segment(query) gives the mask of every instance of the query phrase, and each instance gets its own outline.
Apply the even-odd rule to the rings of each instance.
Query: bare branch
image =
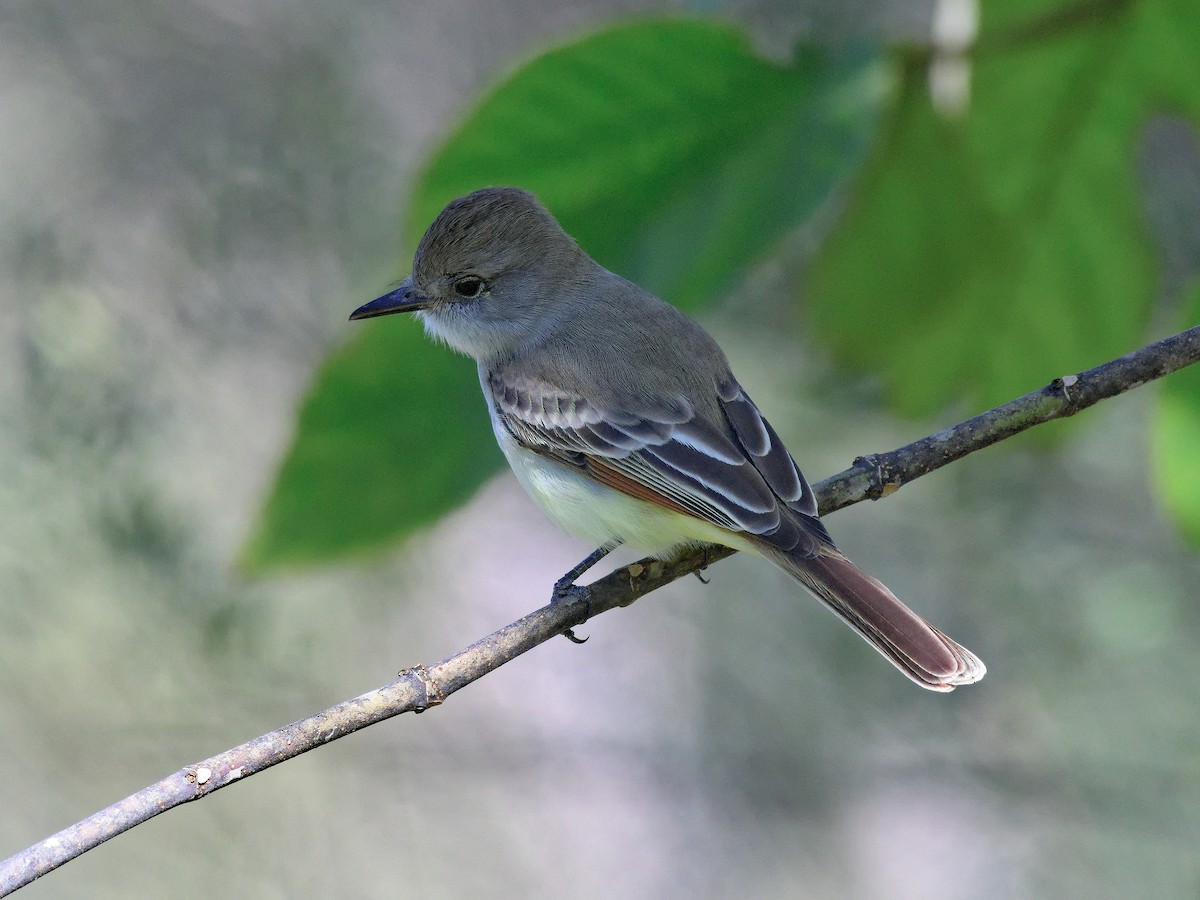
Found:
[[[865,499],[879,499],[906,484],[947,464],[1028,429],[1053,420],[1070,417],[1095,404],[1200,361],[1200,325],[1081,373],[1059,377],[1044,387],[953,426],[888,453],[860,457],[851,468],[823,482],[816,490],[822,516]]]
[[[645,559],[618,570],[592,584],[570,588],[559,602],[543,607],[436,664],[405,669],[395,682],[347,701],[179,771],[0,863],[0,896],[4,896],[109,839],[170,808],[204,797],[223,787],[362,728],[404,712],[422,712],[443,702],[449,695],[532,648],[605,611],[630,604],[643,595],[735,552],[727,548],[711,546],[693,549],[669,561]],[[1057,378],[1045,387],[961,423],[891,452],[860,457],[851,468],[814,486],[822,516],[865,499],[880,499],[924,474],[1041,423],[1070,416],[1103,400],[1200,361],[1200,330],[1198,326],[1083,373]]]

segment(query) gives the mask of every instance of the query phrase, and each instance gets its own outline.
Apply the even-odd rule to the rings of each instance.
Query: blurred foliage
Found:
[[[1142,344],[1156,286],[1154,256],[1140,210],[1133,162],[1138,135],[1150,114],[1163,111],[1200,122],[1200,23],[1184,2],[1024,3],[988,3],[972,61],[972,96],[962,115],[934,108],[927,86],[929,51],[898,51],[889,118],[853,189],[848,208],[810,268],[808,314],[816,335],[842,362],[882,377],[890,404],[903,415],[928,415],[961,398],[983,408],[1017,396],[1058,374],[1088,368]],[[598,261],[685,308],[696,308],[812,214],[862,161],[886,74],[870,52],[800,52],[789,67],[757,59],[741,36],[726,26],[685,20],[652,20],[618,26],[535,58],[487,95],[436,153],[413,194],[406,231],[409,251],[446,201],[486,184],[518,184],[535,192]],[[365,328],[324,365],[301,412],[297,434],[245,558],[251,566],[317,561],[379,546],[433,520],[469,495],[498,465],[469,366],[426,341],[413,323],[386,322]],[[1195,397],[1176,385],[1161,408],[1170,432],[1159,437],[1165,475],[1158,481],[1177,517],[1193,535],[1200,502],[1173,477],[1195,463],[1195,444],[1182,436],[1200,429]]]
[[[518,70],[486,97],[436,153],[409,206],[408,253],[445,202],[486,184],[518,184],[537,193],[573,236],[599,261],[687,308],[712,297],[740,271],[768,251],[782,234],[802,224],[864,157],[883,90],[877,56],[865,50],[802,53],[791,66],[779,66],[756,57],[741,34],[720,24],[671,19],[624,24],[546,53]],[[300,414],[296,436],[243,561],[252,567],[317,561],[380,546],[440,516],[473,492],[502,462],[488,427],[472,366],[426,340],[411,320],[373,323],[326,361]]]
[[[1191,544],[1200,546],[1200,482],[1198,460],[1200,453],[1200,364],[1182,371],[1165,380],[1158,394],[1158,413],[1153,445],[1155,465],[1156,486],[1171,517]],[[1182,319],[1184,328],[1200,323],[1200,283],[1196,283]]]
[[[1156,284],[1152,251],[1135,192],[1134,155],[1140,129],[1152,114],[1167,109],[1200,123],[1200,21],[1186,3],[1006,4],[985,4],[969,111],[960,118],[938,113],[928,97],[925,53],[903,58],[899,98],[883,140],[863,174],[852,204],[812,270],[810,311],[817,333],[844,361],[883,377],[894,408],[909,415],[927,415],[966,394],[973,407],[987,408],[1026,392],[1055,374],[1083,370],[1142,344]]]
[[[391,317],[361,331],[361,337],[337,350],[323,365],[314,388],[300,410],[294,442],[279,473],[255,535],[243,552],[242,564],[251,568],[319,561],[377,546],[430,522],[469,497],[500,462],[473,366],[426,339],[412,320]]]
[[[745,39],[731,28],[708,22],[658,19],[620,26],[534,59],[484,99],[441,148],[422,177],[409,208],[407,239],[412,249],[436,214],[451,200],[487,184],[519,184],[541,197],[572,236],[599,262],[686,309],[708,301],[739,272],[764,254],[778,236],[802,223],[863,157],[884,85],[877,55],[857,47],[840,54],[804,49],[787,68],[756,58]]]

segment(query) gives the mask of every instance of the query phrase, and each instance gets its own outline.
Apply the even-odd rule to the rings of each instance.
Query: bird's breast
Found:
[[[541,455],[521,445],[511,434],[493,410],[492,423],[497,442],[521,485],[557,525],[573,535],[598,546],[617,541],[642,554],[664,557],[681,544],[714,543],[754,551],[749,542],[702,519],[672,511],[599,483],[580,470]]]

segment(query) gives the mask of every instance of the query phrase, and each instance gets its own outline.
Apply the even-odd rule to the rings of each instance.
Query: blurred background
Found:
[[[408,271],[404,213],[428,157],[488,86],[543,49],[640,12],[687,11],[738,24],[767,59],[786,59],[799,38],[919,46],[934,34],[935,4],[905,0],[680,5],[596,0],[562,6],[541,0],[333,3],[15,0],[0,9],[0,802],[0,856],[6,856],[185,765],[390,680],[402,666],[437,660],[544,603],[554,579],[590,549],[556,532],[504,473],[487,480],[466,504],[380,553],[250,575],[237,564],[257,527],[317,370],[356,333],[345,316]],[[1200,890],[1200,745],[1194,699],[1200,680],[1200,562],[1152,498],[1154,389],[1144,388],[1097,406],[1054,448],[1023,440],[976,454],[888,497],[832,516],[830,530],[852,558],[987,661],[988,679],[944,697],[918,690],[766,563],[736,558],[591,623],[586,647],[555,639],[465,690],[429,715],[386,722],[139,827],[26,888],[28,896],[691,897],[1195,897]],[[813,481],[845,468],[858,454],[894,448],[978,410],[962,400],[914,421],[890,414],[880,379],[850,373],[795,323],[796,286],[840,207],[834,199],[760,258],[700,314]],[[1138,202],[1160,276],[1147,339],[1173,331],[1181,295],[1200,262],[1200,179],[1194,127],[1161,118],[1138,142]],[[420,460],[404,459],[396,478],[419,478]],[[1027,383],[1029,390],[1076,365],[1073,360]],[[412,416],[408,431],[436,427]]]

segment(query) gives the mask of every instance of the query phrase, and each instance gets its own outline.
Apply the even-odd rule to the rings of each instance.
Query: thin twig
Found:
[[[393,683],[347,701],[179,771],[0,863],[0,897],[8,894],[109,839],[170,808],[209,795],[219,789],[328,742],[404,712],[422,712],[443,702],[449,695],[532,648],[605,611],[630,604],[643,595],[736,552],[725,547],[694,548],[668,561],[645,559],[618,570],[592,584],[568,589],[559,602],[543,607],[436,664],[405,669]],[[1083,373],[1057,378],[1045,387],[954,426],[891,452],[860,457],[849,469],[814,486],[822,516],[865,499],[881,499],[916,478],[1038,424],[1075,414],[1095,403],[1200,361],[1200,330],[1198,326]]]

